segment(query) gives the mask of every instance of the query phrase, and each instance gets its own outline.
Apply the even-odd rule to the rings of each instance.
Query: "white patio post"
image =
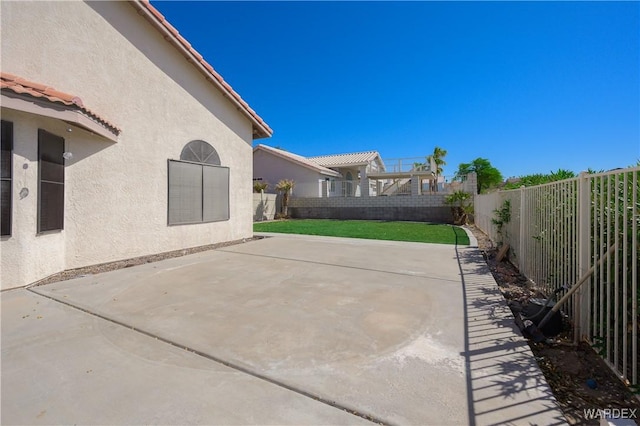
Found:
[[[361,197],[368,197],[369,195],[369,187],[366,169],[366,166],[361,166],[360,169],[360,191]]]
[[[412,176],[411,179],[411,196],[419,196],[421,193],[420,189],[421,184],[421,180],[419,176]]]

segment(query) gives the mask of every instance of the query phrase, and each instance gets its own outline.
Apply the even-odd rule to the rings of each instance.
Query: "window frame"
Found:
[[[8,201],[8,217],[4,216],[0,210],[1,219],[0,220],[0,237],[10,237],[12,234],[13,198],[13,171],[14,129],[13,122],[5,120],[0,120],[1,121],[0,125],[3,136],[6,130],[9,136],[8,141],[2,140],[1,144],[8,143],[9,149],[5,150],[0,145],[0,156],[7,151],[9,156],[8,169],[8,177],[3,177],[0,171],[0,182],[9,182]],[[4,232],[5,228],[8,228],[8,232]]]
[[[65,160],[63,156],[65,149],[65,138],[54,134],[43,129],[38,129],[38,184],[37,217],[37,235],[52,232],[58,232],[64,230],[65,205]],[[43,209],[43,194],[46,190],[43,190],[43,183],[48,184],[60,185],[62,189],[60,204],[60,223],[52,228],[43,229],[42,217]],[[61,143],[60,159],[61,163],[53,163],[61,165],[61,176],[59,181],[47,179],[42,179],[43,169],[43,164],[42,159],[43,151],[42,146],[45,142],[46,138],[52,138],[56,139],[56,142]]]

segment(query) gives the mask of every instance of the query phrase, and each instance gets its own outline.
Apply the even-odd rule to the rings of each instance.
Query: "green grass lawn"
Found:
[[[300,234],[386,240],[436,243],[469,245],[469,239],[465,231],[458,227],[449,225],[425,223],[408,222],[375,221],[355,220],[293,219],[295,220],[283,220],[268,222],[254,223],[254,232],[267,232]]]

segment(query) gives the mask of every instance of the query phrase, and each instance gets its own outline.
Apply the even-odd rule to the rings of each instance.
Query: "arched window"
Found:
[[[211,145],[204,141],[200,140],[195,140],[188,143],[183,149],[180,156],[181,160],[201,163],[215,165],[221,165],[220,159],[218,153]]]
[[[220,158],[215,149],[207,142],[200,140],[195,140],[186,144],[180,153],[180,160],[168,160],[169,185],[168,192],[168,225],[189,224],[228,220],[230,216],[229,199],[229,168],[220,166]]]

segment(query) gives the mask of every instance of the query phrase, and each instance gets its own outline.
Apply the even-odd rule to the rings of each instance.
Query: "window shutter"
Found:
[[[203,166],[203,219],[205,222],[227,220],[229,219],[229,169],[225,167]]]
[[[169,224],[176,224],[197,223],[202,221],[202,166],[195,164],[173,161],[169,161]]]
[[[0,164],[0,235],[11,235],[12,203],[12,162],[13,140],[13,123],[1,120],[1,141]]]
[[[38,200],[39,204],[38,225],[38,232],[63,229],[64,225],[64,138],[59,137],[39,128],[38,137],[39,179],[39,191]]]

